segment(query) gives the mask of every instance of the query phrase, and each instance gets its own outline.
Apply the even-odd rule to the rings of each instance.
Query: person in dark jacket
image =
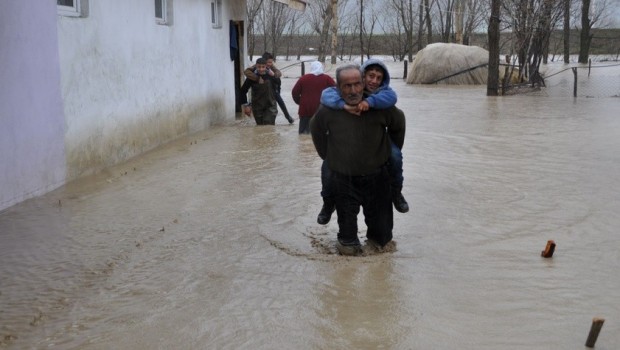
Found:
[[[292,96],[295,103],[299,105],[298,113],[299,115],[299,134],[310,134],[309,121],[319,107],[320,103],[321,94],[324,89],[335,86],[334,80],[329,76],[323,73],[323,67],[320,61],[313,61],[310,66],[310,73],[304,75],[297,81],[292,90]]]
[[[339,227],[337,248],[342,255],[355,255],[361,252],[361,246],[357,233],[357,215],[362,207],[367,227],[366,237],[371,244],[383,247],[392,240],[393,218],[393,211],[391,199],[390,178],[386,167],[391,151],[390,141],[402,149],[406,127],[404,113],[396,107],[381,110],[373,109],[361,112],[359,117],[344,110],[335,110],[321,105],[310,122],[311,133],[314,145],[320,157],[325,160],[330,170]],[[353,106],[358,105],[363,99],[364,84],[359,66],[348,65],[337,68],[336,75],[338,89],[346,104]]]
[[[276,94],[275,96],[277,103],[280,107],[285,117],[290,124],[295,123],[289,112],[280,94],[281,87],[281,83],[280,79],[282,75],[281,71],[275,66],[274,62],[275,60],[273,55],[268,52],[263,52],[262,58],[266,60],[267,68],[267,73],[271,76],[277,78],[277,83],[275,87]],[[244,74],[246,78],[252,80],[257,81],[258,77],[255,65],[245,69]]]
[[[272,75],[268,74],[266,60],[262,58],[258,58],[256,62],[256,67],[258,79],[255,81],[247,78],[241,88],[241,101],[244,106],[244,113],[247,115],[253,114],[257,125],[274,125],[277,112],[276,101],[275,94],[276,96],[275,86],[279,83],[279,79]],[[251,88],[251,104],[247,104],[247,93]]]

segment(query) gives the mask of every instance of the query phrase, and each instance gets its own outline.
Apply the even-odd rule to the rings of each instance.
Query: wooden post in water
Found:
[[[605,320],[602,318],[593,318],[592,324],[587,340],[585,344],[586,347],[593,348]]]
[[[541,253],[541,256],[545,258],[551,258],[553,255],[555,247],[555,242],[552,240],[548,240],[545,250],[544,249]]]
[[[574,89],[573,93],[574,97],[577,97],[577,69],[578,68],[574,67],[572,69],[574,76]]]
[[[407,79],[408,71],[408,62],[405,58],[404,63],[404,72],[403,79],[405,80]]]

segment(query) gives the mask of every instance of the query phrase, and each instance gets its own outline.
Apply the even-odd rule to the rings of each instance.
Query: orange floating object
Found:
[[[555,242],[552,240],[548,240],[545,250],[544,249],[541,253],[541,256],[545,258],[551,258],[553,255],[555,248]]]

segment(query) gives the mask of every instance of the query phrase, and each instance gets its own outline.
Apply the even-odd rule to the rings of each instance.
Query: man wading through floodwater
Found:
[[[398,148],[402,148],[405,135],[405,118],[403,112],[395,107],[381,110],[371,109],[361,113],[360,117],[341,110],[330,109],[322,105],[310,122],[311,133],[316,150],[320,157],[326,161],[331,173],[331,181],[335,198],[339,229],[337,248],[342,255],[355,255],[361,252],[361,246],[357,233],[357,216],[362,206],[367,228],[367,238],[369,244],[379,247],[383,247],[392,240],[393,212],[389,177],[386,166],[391,151],[390,139]],[[348,65],[336,69],[336,87],[347,105],[355,106],[362,101],[364,85],[360,68],[355,65]]]

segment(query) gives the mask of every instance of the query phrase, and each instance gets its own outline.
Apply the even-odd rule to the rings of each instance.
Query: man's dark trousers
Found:
[[[382,167],[374,172],[364,176],[347,176],[332,171],[332,184],[335,196],[339,228],[338,239],[345,242],[352,242],[358,239],[357,234],[358,229],[357,218],[361,205],[367,227],[367,238],[383,246],[392,240],[393,216],[390,186],[390,178],[386,168]]]

